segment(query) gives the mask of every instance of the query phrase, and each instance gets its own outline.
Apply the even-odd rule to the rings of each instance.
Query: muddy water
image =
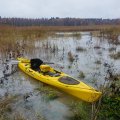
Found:
[[[110,57],[110,53],[109,49],[113,47],[116,49],[112,51],[112,53],[120,51],[120,45],[114,45],[108,42],[108,39],[105,39],[98,37],[91,36],[90,32],[81,32],[79,36],[72,36],[72,33],[64,33],[56,33],[53,35],[47,37],[49,38],[44,39],[28,40],[17,39],[16,44],[18,45],[16,49],[11,51],[12,50],[1,52],[0,55],[1,56],[0,63],[0,97],[17,95],[19,97],[18,101],[13,104],[13,110],[17,112],[18,110],[26,118],[33,120],[34,119],[58,120],[67,120],[71,116],[71,112],[68,104],[71,104],[71,101],[75,101],[74,98],[65,94],[60,92],[59,97],[54,100],[46,100],[47,96],[42,94],[35,89],[42,87],[46,87],[47,86],[31,78],[23,73],[19,70],[18,70],[16,66],[13,66],[16,71],[12,74],[6,75],[3,72],[5,68],[4,59],[14,59],[13,51],[18,50],[19,52],[19,56],[22,56],[30,58],[39,58],[46,62],[50,62],[55,63],[51,66],[72,76],[83,81],[88,84],[97,88],[104,83],[106,75],[106,64],[110,65],[114,68],[116,73],[120,73],[120,64],[119,60],[115,60]],[[84,77],[80,77],[80,72],[84,73]],[[7,73],[12,71],[6,70]],[[10,54],[12,54],[10,58]]]

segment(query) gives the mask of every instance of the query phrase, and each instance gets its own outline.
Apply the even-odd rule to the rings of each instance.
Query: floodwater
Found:
[[[20,56],[31,58],[39,58],[46,62],[55,64],[51,64],[51,66],[72,76],[98,89],[104,83],[106,76],[106,63],[112,66],[116,73],[120,73],[120,63],[119,59],[114,59],[110,57],[110,53],[115,53],[120,51],[120,46],[110,43],[107,38],[103,39],[104,38],[92,36],[90,32],[80,32],[80,36],[75,36],[70,32],[58,32],[53,35],[51,35],[44,39],[28,40],[30,39],[24,40],[20,39],[16,41],[18,48]],[[75,98],[53,88],[52,89],[59,92],[59,97],[53,100],[47,100],[47,95],[38,91],[37,88],[44,87],[51,87],[44,84],[28,76],[18,69],[16,65],[12,66],[16,71],[11,74],[8,73],[12,71],[8,69],[5,70],[6,65],[4,63],[4,59],[15,59],[13,53],[16,50],[5,51],[0,53],[1,58],[0,61],[0,98],[7,96],[15,96],[13,95],[19,96],[19,99],[13,104],[12,109],[17,112],[18,110],[26,119],[35,120],[39,119],[44,120],[68,120],[68,118],[72,116],[69,106],[74,100],[75,103],[76,99]],[[84,78],[80,76],[81,71],[84,75]],[[114,48],[111,52],[110,48]]]

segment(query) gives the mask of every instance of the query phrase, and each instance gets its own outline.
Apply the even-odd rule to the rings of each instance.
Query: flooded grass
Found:
[[[85,74],[81,71],[79,73],[79,78],[85,78]]]
[[[70,106],[71,112],[72,110],[73,116],[68,120],[86,120],[90,119],[90,114],[88,114],[88,111],[90,106],[86,104],[81,102],[77,102],[75,103],[73,102]],[[90,111],[89,110],[89,112],[90,112]]]
[[[39,88],[35,89],[39,91],[41,91],[39,92],[43,95],[45,95],[46,99],[46,100],[50,101],[48,100],[53,100],[58,98],[59,96],[59,92],[56,91],[49,87],[41,87]]]
[[[71,51],[69,51],[68,54],[68,58],[70,62],[73,62],[75,60],[73,55]]]
[[[12,49],[13,49],[17,46],[14,46],[18,43],[17,42],[19,43],[19,39],[20,39],[24,42],[25,39],[26,41],[29,40],[29,41],[31,40],[38,39],[42,38],[42,39],[47,37],[47,31],[39,30],[40,29],[29,28],[25,27],[27,28],[8,27],[4,27],[2,28],[0,27],[1,28],[0,31],[0,44],[1,42],[0,47],[2,49],[6,49],[6,48],[11,50]],[[10,47],[12,48],[9,48]]]
[[[46,29],[36,27],[16,28],[0,28],[0,65],[1,70],[0,75],[0,99],[0,113],[1,111],[0,119],[7,120],[10,113],[11,115],[9,119],[13,119],[18,120],[30,119],[51,120],[81,120],[79,119],[87,120],[91,119],[91,105],[80,101],[75,100],[74,101],[72,97],[67,99],[67,96],[58,92],[56,89],[49,87],[40,85],[39,87],[38,82],[20,73],[18,68],[14,74],[9,74],[9,76],[5,76],[4,68],[8,69],[4,63],[7,60],[15,59],[19,56],[31,58],[39,58],[47,62],[52,62],[56,63],[53,66],[54,68],[64,72],[76,78],[83,78],[84,82],[93,86],[99,89],[104,88],[100,91],[104,91],[106,90],[105,95],[106,95],[110,92],[109,97],[110,97],[109,101],[106,97],[107,103],[112,100],[111,96],[118,94],[120,84],[118,83],[119,75],[113,75],[110,70],[109,64],[113,63],[113,58],[114,60],[113,68],[115,68],[115,73],[118,74],[120,70],[118,61],[120,57],[119,50],[120,49],[119,42],[119,30],[116,31],[112,29],[112,30],[92,32],[78,32],[72,31],[74,32],[62,32],[67,30],[68,30],[67,26],[63,31],[60,27],[56,34],[54,33],[57,28],[52,28],[53,33],[49,33],[50,27],[46,30]],[[16,93],[23,97],[17,101],[13,101],[17,99],[13,97]],[[96,108],[94,113],[98,116],[101,114],[103,115],[103,111],[98,115]],[[5,98],[5,93],[11,94],[10,97]],[[70,102],[71,106],[65,103],[64,99],[69,102]],[[114,79],[112,83],[107,84],[110,79]],[[104,83],[106,83],[109,87],[105,89]],[[60,64],[64,67],[58,66],[57,64]],[[103,119],[105,115],[103,116],[99,117]],[[112,102],[116,103],[119,101],[114,101]],[[16,112],[20,110],[24,112]],[[103,105],[107,104],[104,101]],[[70,37],[64,37],[68,35]],[[100,49],[104,47],[106,49]],[[28,119],[27,116],[31,116]],[[69,28],[70,31],[73,29]],[[58,36],[58,31],[60,32]]]
[[[111,54],[110,53],[110,57],[116,60],[120,59],[120,52],[115,53]]]
[[[101,47],[96,45],[95,47],[94,45],[94,49],[100,49]]]
[[[17,97],[15,96],[9,96],[11,97],[6,97],[1,100],[0,101],[0,120],[7,120],[10,119],[8,120],[12,119],[10,118],[10,114],[13,112],[12,107],[12,103],[14,103]]]
[[[111,47],[110,49],[109,47],[109,52],[116,51],[116,47]]]
[[[101,64],[101,62],[102,61],[99,60],[95,61],[95,64]]]
[[[24,116],[23,115],[19,113],[15,113],[14,118],[14,120],[26,120]]]
[[[103,118],[104,120],[105,116],[107,117],[106,120],[112,119],[115,120],[119,118],[120,118],[119,112],[117,111],[119,111],[120,101],[119,97],[120,95],[120,75],[115,75],[115,73],[113,72],[115,72],[113,68],[111,68],[113,69],[109,68],[108,73],[109,75],[107,79],[108,79],[108,83],[105,88],[104,86],[104,88],[103,91],[104,89],[102,100],[101,109],[99,111],[98,115],[98,119],[102,120]]]
[[[76,49],[76,51],[78,51],[82,52],[86,51],[86,49],[82,47],[78,46]]]

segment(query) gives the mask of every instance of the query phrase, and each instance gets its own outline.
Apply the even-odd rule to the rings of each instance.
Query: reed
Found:
[[[79,73],[79,78],[85,78],[85,74],[81,71]]]
[[[71,51],[69,51],[68,54],[68,58],[70,62],[73,62],[75,60],[73,55]]]
[[[99,64],[100,66],[101,62],[100,60],[96,60],[95,63],[95,64]]]
[[[8,57],[11,52],[14,53],[14,58],[22,56],[24,56],[23,54],[25,49],[28,49],[29,51],[35,47],[34,41],[37,40],[46,39],[48,36],[48,32],[44,30],[35,28],[33,27],[27,28],[29,27],[21,27],[23,28],[8,26],[0,26],[0,53],[4,55],[3,57],[5,58],[9,58]]]
[[[85,26],[33,26],[23,27],[9,26],[0,26],[0,30],[3,31],[7,30],[6,31],[10,30],[15,31],[17,30],[18,31],[30,30],[33,31],[45,31],[43,32],[50,31],[56,31],[54,32],[58,31],[61,32],[59,31],[65,32],[72,31],[70,32],[84,31],[100,31],[100,32],[109,31],[111,29],[115,30],[116,31],[118,32],[116,33],[120,33],[120,25],[89,25]],[[93,35],[95,34],[99,34],[96,32],[94,34],[94,32],[93,33]]]
[[[111,54],[110,53],[110,57],[116,60],[120,59],[120,52],[115,53]]]
[[[109,52],[116,51],[116,47],[111,47],[110,49],[109,47]]]
[[[18,112],[14,114],[14,120],[26,120],[28,119],[24,119],[26,118],[21,114]]]
[[[78,46],[77,48],[76,46],[76,51],[78,51],[82,52],[86,51],[86,49],[82,47]]]
[[[81,102],[75,101],[77,102],[72,102],[72,105],[71,103],[70,108],[71,112],[72,110],[73,116],[68,119],[71,120],[86,120],[90,119],[90,105],[87,104],[83,102]],[[89,113],[89,114],[88,115],[88,113]]]
[[[11,104],[16,100],[17,96],[11,96],[7,97],[3,98],[5,99],[0,100],[0,120],[10,120],[11,118],[10,119],[10,114],[12,111],[12,105]],[[9,115],[9,116],[8,117],[8,115]]]
[[[103,120],[101,119],[111,120],[109,119],[115,120],[119,118],[120,117],[119,114],[120,98],[119,100],[120,92],[120,74],[116,74],[115,70],[112,66],[107,63],[105,64],[104,65],[106,69],[106,78],[104,83],[100,88],[102,92],[102,96],[97,103],[93,104],[92,108],[93,108],[92,120],[98,120],[96,119]]]

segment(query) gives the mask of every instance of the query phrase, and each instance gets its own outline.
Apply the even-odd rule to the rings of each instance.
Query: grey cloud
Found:
[[[5,17],[28,17],[32,18],[51,17],[74,17],[87,18],[91,17],[92,18],[119,18],[120,6],[119,8],[120,1],[118,0],[80,0],[3,0],[5,1],[0,0],[0,16]]]

